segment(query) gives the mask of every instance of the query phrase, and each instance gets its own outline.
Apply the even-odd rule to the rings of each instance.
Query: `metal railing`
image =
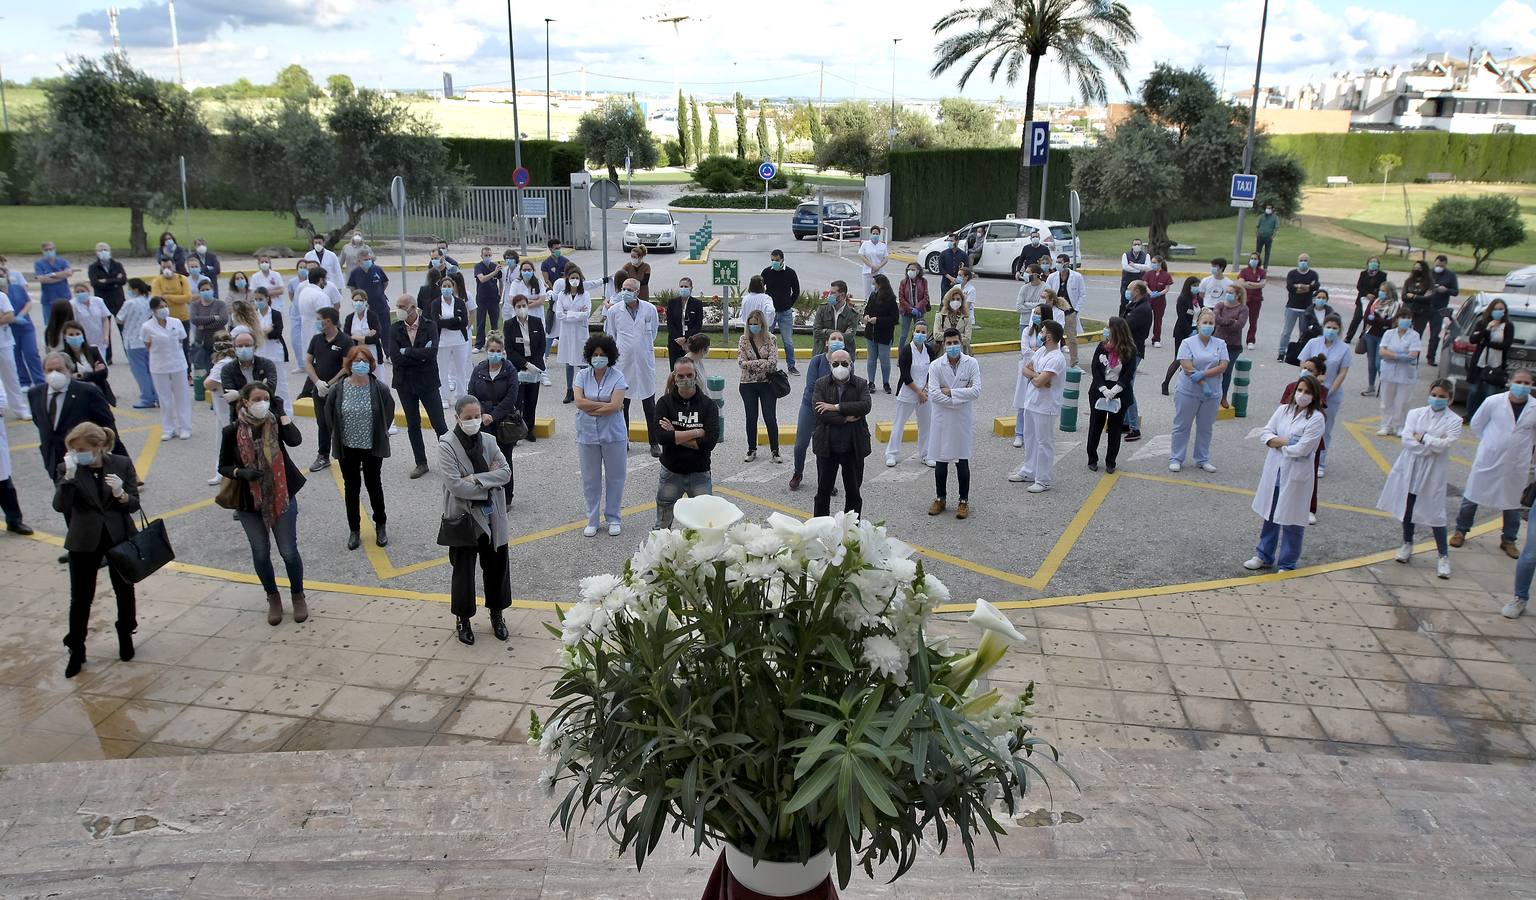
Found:
[[[406,212],[406,231],[408,239],[439,239],[457,243],[515,246],[519,240],[518,225],[521,218],[522,240],[530,248],[542,247],[551,237],[568,244],[574,243],[571,215],[572,189],[559,187],[532,187],[520,189],[509,186],[472,186],[442,190],[435,199],[408,201]],[[398,229],[398,215],[392,207],[382,206],[367,213],[360,225],[366,234],[394,235]],[[522,217],[516,215],[515,202],[519,192],[522,196]]]

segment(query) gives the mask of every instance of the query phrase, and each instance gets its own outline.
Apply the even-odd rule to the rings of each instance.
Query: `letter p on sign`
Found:
[[[1049,122],[1033,122],[1026,123],[1026,132],[1028,136],[1028,144],[1029,166],[1043,166],[1047,162],[1049,146]]]

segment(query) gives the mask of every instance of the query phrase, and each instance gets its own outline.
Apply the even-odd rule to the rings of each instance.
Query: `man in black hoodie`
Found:
[[[761,272],[766,292],[772,299],[775,311],[775,320],[772,327],[779,331],[783,345],[788,371],[793,375],[798,375],[799,371],[796,363],[793,337],[794,319],[794,305],[800,294],[800,287],[797,274],[794,269],[785,266],[783,250],[775,249],[770,254],[771,264]]]
[[[673,507],[682,496],[695,497],[712,493],[710,454],[719,437],[719,414],[713,400],[701,391],[693,361],[685,356],[677,361],[669,378],[668,388],[656,405],[657,433],[662,449],[660,459],[661,465],[656,500],[658,530],[669,528],[673,525]]]

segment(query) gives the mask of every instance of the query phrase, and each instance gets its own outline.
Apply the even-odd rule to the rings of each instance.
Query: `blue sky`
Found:
[[[889,96],[894,61],[896,92],[904,97],[1022,98],[1024,87],[986,81],[984,69],[960,92],[954,74],[931,78],[932,22],[945,7],[914,0],[829,4],[821,0],[785,0],[772,4],[598,0],[538,7],[514,0],[520,88],[543,88],[545,15],[554,16],[548,50],[555,89],[576,91],[585,65],[587,88],[669,95],[676,77],[690,93],[728,95],[736,89],[753,96]],[[395,0],[181,0],[176,9],[183,70],[188,85],[225,82],[241,76],[263,83],[287,63],[300,62],[318,76],[345,71],[364,87],[439,88],[443,71],[452,72],[457,86],[508,82],[506,6],[493,0],[448,0],[428,6]],[[1476,0],[1449,6],[1424,0],[1321,0],[1272,0],[1264,84],[1295,84],[1333,72],[1400,63],[1445,50],[1463,58],[1471,44],[1500,55],[1536,52],[1536,0]],[[1127,78],[1133,87],[1157,61],[1203,66],[1219,81],[1225,57],[1229,90],[1251,82],[1261,0],[1131,0],[1140,37]],[[7,52],[0,60],[8,80],[56,74],[72,54],[97,54],[109,47],[106,7],[90,0],[59,0],[46,18],[0,13]],[[120,23],[123,41],[133,63],[163,78],[177,75],[165,2],[123,0]],[[1045,99],[1070,100],[1073,91],[1058,70],[1046,62],[1040,87]],[[681,26],[679,42],[669,25],[654,20],[676,15],[697,16]]]

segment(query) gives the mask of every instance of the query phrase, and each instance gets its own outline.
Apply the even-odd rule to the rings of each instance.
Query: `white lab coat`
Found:
[[[323,251],[323,255],[318,255],[313,248],[305,253],[304,260],[311,262],[319,262],[326,273],[328,284],[340,287],[346,285],[346,277],[342,269],[339,256],[334,252],[327,249]]]
[[[1074,310],[1080,310],[1085,300],[1086,284],[1084,277],[1081,273],[1075,270],[1069,269],[1066,276],[1067,298]],[[1062,272],[1058,270],[1050,273],[1045,280],[1045,288],[1050,290],[1059,297],[1063,292],[1061,288],[1062,280]]]
[[[656,370],[655,342],[659,328],[658,316],[654,304],[640,299],[632,315],[624,303],[616,303],[606,309],[604,331],[613,337],[619,352],[617,364],[627,384],[625,399],[641,400],[656,396]]]
[[[979,364],[974,357],[962,354],[955,366],[944,356],[929,365],[927,380],[929,396],[932,435],[929,442],[929,458],[937,462],[951,462],[970,459],[973,447],[974,402],[981,394],[981,372]],[[946,397],[941,390],[950,387],[951,395]]]
[[[1409,493],[1416,496],[1412,524],[1439,528],[1446,525],[1445,496],[1450,447],[1461,437],[1462,423],[1460,417],[1449,409],[1436,412],[1425,406],[1409,411],[1402,432],[1403,447],[1388,476],[1375,507],[1400,520],[1404,517]],[[1413,439],[1413,434],[1423,434],[1422,442]]]
[[[574,295],[565,290],[562,280],[556,279],[557,289],[545,293],[554,302],[554,333],[551,337],[559,342],[556,357],[558,363],[576,366],[585,365],[582,353],[590,334],[589,325],[591,302],[588,291],[602,286],[600,281],[589,280],[583,283],[581,290]]]
[[[1261,435],[1261,440],[1267,442],[1276,437],[1286,438],[1291,443],[1279,448],[1267,448],[1263,472],[1251,508],[1262,518],[1283,526],[1307,526],[1312,491],[1315,479],[1314,456],[1323,437],[1326,421],[1323,412],[1313,410],[1311,415],[1306,415],[1304,410],[1294,410],[1287,404],[1278,407],[1270,418]],[[1278,500],[1274,497],[1277,480],[1280,486]]]
[[[1514,417],[1508,394],[1504,392],[1488,397],[1471,420],[1470,427],[1480,442],[1463,493],[1464,500],[1499,510],[1518,509],[1523,490],[1530,481],[1533,445],[1536,441],[1536,409],[1529,400],[1518,421]]]
[[[6,481],[12,477],[11,460],[8,445],[7,430],[4,426],[4,418],[12,412],[14,408],[26,409],[26,398],[20,395],[12,397],[7,393],[4,383],[0,381],[0,481]]]
[[[547,302],[545,292],[540,288],[536,273],[533,282],[524,281],[520,276],[504,278],[504,288],[502,292],[502,317],[505,322],[515,317],[514,302],[519,296],[528,298],[530,314],[542,318],[544,305]]]

